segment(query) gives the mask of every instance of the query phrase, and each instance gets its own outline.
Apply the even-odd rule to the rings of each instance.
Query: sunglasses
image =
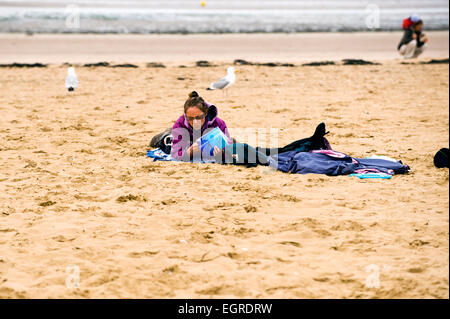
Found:
[[[189,117],[186,115],[187,120],[189,121],[200,120],[204,119],[206,115],[204,114],[200,115],[202,116],[190,117]]]

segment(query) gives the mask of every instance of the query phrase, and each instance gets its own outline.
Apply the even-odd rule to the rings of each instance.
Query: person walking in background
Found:
[[[404,33],[402,38],[397,48],[399,52],[405,59],[414,58],[418,57],[425,50],[428,40],[426,36],[422,32],[423,22],[418,15],[412,15],[411,17],[407,18],[403,21],[403,25]]]

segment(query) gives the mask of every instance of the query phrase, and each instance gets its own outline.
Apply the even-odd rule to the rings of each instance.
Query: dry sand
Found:
[[[194,67],[192,61],[186,67],[148,68],[143,63],[136,69],[91,68],[77,67],[81,88],[70,94],[63,88],[67,67],[55,64],[43,69],[0,68],[0,294],[1,298],[307,298],[449,298],[449,170],[433,167],[433,155],[439,148],[449,146],[449,65],[401,64],[399,60],[382,60],[382,65],[366,66],[278,67],[242,66],[235,85],[225,98],[222,93],[203,90],[211,81],[225,73],[226,58],[209,68]],[[185,98],[191,89],[196,89],[209,101],[215,103],[234,136],[240,128],[279,128],[279,145],[311,135],[318,122],[324,121],[331,132],[328,137],[334,149],[359,157],[375,154],[394,157],[411,166],[413,173],[388,180],[360,180],[346,176],[296,175],[255,168],[151,161],[144,156],[150,137],[173,124],[181,112]],[[80,268],[79,288],[70,287],[71,279],[71,264]],[[366,286],[378,273],[379,287]],[[137,62],[131,56],[126,62]]]

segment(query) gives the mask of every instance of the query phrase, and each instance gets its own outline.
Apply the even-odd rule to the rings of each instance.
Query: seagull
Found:
[[[235,72],[236,71],[234,67],[228,67],[227,70],[227,75],[219,80],[215,82],[211,83],[210,87],[206,89],[208,90],[226,89],[235,83]]]
[[[78,80],[73,67],[69,67],[68,69],[68,73],[67,77],[65,81],[65,85],[69,92],[71,91],[75,91],[73,90],[78,87]]]

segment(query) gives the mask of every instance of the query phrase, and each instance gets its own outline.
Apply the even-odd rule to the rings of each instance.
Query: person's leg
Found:
[[[402,45],[399,51],[400,54],[406,59],[412,58],[417,47],[417,42],[416,40],[412,40],[407,44]]]
[[[423,53],[426,48],[427,44],[424,44],[420,47],[416,48],[414,52],[413,57],[414,58],[418,57],[419,55]]]
[[[317,127],[313,136],[296,141],[281,148],[267,148],[257,147],[255,148],[247,144],[241,143],[234,143],[226,146],[222,153],[216,157],[217,163],[252,166],[263,165],[269,165],[273,167],[275,165],[273,160],[271,161],[270,157],[286,152],[293,151],[304,152],[308,152],[312,150],[325,149],[332,149],[324,136],[327,134],[324,123],[320,123]]]
[[[266,148],[258,147],[256,148],[258,152],[265,154],[268,156],[274,155],[290,151],[294,151],[294,150],[302,152],[306,152],[312,149],[311,147],[313,143],[312,144],[311,138],[306,138],[304,139],[298,140],[281,148]]]
[[[327,133],[326,131],[325,124],[321,122],[316,128],[314,135],[308,138],[301,139],[293,142],[281,148],[266,148],[258,147],[255,149],[259,152],[269,156],[291,151],[308,152],[312,150],[325,149],[329,149],[331,148],[328,142],[324,137]]]
[[[216,162],[226,164],[241,165],[245,165],[248,167],[260,165],[269,165],[269,161],[268,156],[260,152],[256,149],[249,145],[244,143],[236,143],[227,145],[221,154],[216,157]]]
[[[404,56],[406,54],[406,50],[407,46],[406,44],[403,44],[398,51],[400,55]]]
[[[275,156],[279,154],[291,151],[304,152],[308,152],[312,150],[332,149],[325,136],[328,133],[325,128],[325,123],[320,123],[316,128],[313,136],[299,140],[280,148],[253,147],[244,143],[234,143],[226,146],[222,153],[215,157],[217,163],[239,165],[253,166],[262,165],[268,165],[275,169],[278,165],[276,161],[271,158],[271,156]]]

